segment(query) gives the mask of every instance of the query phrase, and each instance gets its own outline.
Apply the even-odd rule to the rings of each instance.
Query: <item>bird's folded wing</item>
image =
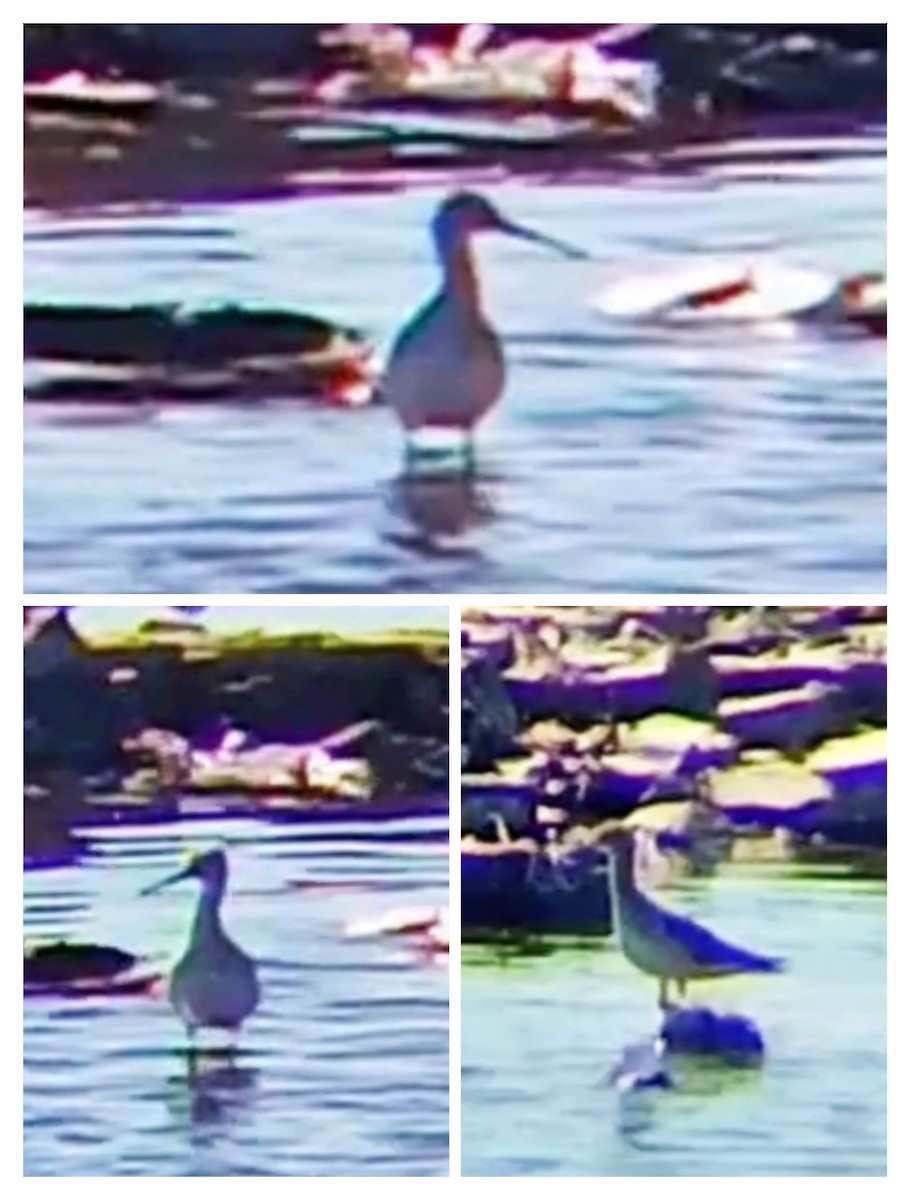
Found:
[[[773,961],[739,948],[724,941],[696,922],[676,914],[660,910],[660,918],[663,934],[682,946],[695,964],[706,970],[717,969],[772,970],[776,967]]]

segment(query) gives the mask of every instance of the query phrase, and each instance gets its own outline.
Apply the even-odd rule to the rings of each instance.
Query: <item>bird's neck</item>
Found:
[[[193,944],[205,943],[221,936],[222,930],[220,915],[220,908],[223,895],[223,889],[204,887],[199,897],[193,925],[191,939]]]
[[[609,875],[611,888],[614,898],[626,897],[633,893],[635,888],[634,879],[634,846],[630,843],[624,843],[613,847],[610,854]]]
[[[479,312],[481,307],[480,287],[471,247],[468,239],[460,239],[438,247],[444,274],[446,293],[465,309],[474,312]]]

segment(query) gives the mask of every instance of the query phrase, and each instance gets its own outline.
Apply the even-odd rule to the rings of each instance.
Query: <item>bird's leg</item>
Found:
[[[463,454],[464,464],[464,471],[466,475],[472,477],[476,475],[477,471],[476,449],[473,437],[469,432],[466,436]]]
[[[685,1001],[687,989],[687,981],[684,979],[678,979],[676,980],[679,998],[681,1006],[685,1006]]]
[[[667,1012],[671,1007],[669,996],[669,980],[662,977],[660,980],[659,1003],[659,1007],[662,1012]]]
[[[197,1070],[197,1064],[198,1052],[195,1037],[195,1027],[191,1026],[187,1026],[187,1041],[186,1052],[188,1073],[191,1079],[195,1078]]]
[[[232,1029],[228,1031],[226,1041],[224,1047],[224,1054],[226,1062],[229,1067],[234,1067],[236,1064],[236,1058],[238,1046],[239,1029]]]

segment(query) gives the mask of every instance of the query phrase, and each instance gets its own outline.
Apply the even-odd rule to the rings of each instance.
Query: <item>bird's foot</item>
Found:
[[[475,448],[470,432],[464,428],[434,427],[410,431],[405,446],[405,474],[410,475],[446,475],[473,476],[476,472]]]

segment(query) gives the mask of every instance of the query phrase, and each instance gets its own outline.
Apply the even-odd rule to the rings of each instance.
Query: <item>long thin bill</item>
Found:
[[[512,222],[503,222],[501,228],[502,232],[519,239],[534,243],[550,249],[566,257],[574,259],[587,259],[591,256],[584,250]]]
[[[186,869],[183,869],[141,890],[139,894],[142,897],[150,896],[159,892],[176,883],[188,878],[190,872]]]

